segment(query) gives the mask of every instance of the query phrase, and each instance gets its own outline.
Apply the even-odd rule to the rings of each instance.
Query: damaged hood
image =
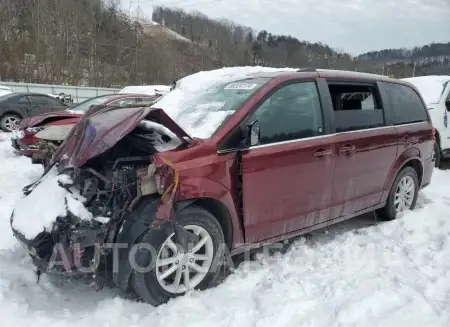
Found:
[[[82,114],[79,114],[67,111],[61,111],[59,112],[52,112],[35,116],[22,120],[20,126],[23,129],[31,127],[34,127],[41,123],[47,119],[52,118],[59,117],[63,119],[68,118],[79,118],[83,116]]]
[[[56,141],[64,141],[67,137],[69,134],[71,130],[76,124],[69,124],[65,125],[62,125],[50,126],[41,131],[36,134],[35,135],[36,138],[45,140]]]
[[[70,132],[67,138],[53,156],[53,162],[61,163],[67,166],[75,167],[79,167],[86,163],[89,159],[96,157],[111,148],[119,141],[131,132],[145,119],[161,125],[178,137],[182,143],[186,142],[186,138],[190,139],[189,135],[182,129],[161,109],[146,107],[138,107],[126,108],[108,107],[98,111],[86,113],[80,121]]]

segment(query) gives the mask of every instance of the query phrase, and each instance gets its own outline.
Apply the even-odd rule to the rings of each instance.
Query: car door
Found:
[[[21,113],[22,117],[31,117],[31,105],[28,96],[24,95],[20,95],[10,101],[12,106],[16,112]]]
[[[431,122],[427,113],[427,109],[419,95],[414,89],[408,86],[395,83],[382,82],[389,104],[389,110],[386,111],[389,117],[396,129],[398,136],[398,155],[399,157],[407,151],[410,153],[415,152],[424,160],[433,158],[433,147],[431,142]]]
[[[315,81],[298,82],[281,86],[263,101],[250,116],[250,121],[258,120],[260,127],[260,144],[252,147],[242,154],[242,183],[244,228],[247,243],[257,242],[293,232],[328,220],[334,168],[334,153],[330,135],[326,132],[321,105]]]
[[[68,106],[61,102],[55,99],[48,96],[42,95],[30,95],[29,98],[31,103],[32,111],[33,115],[43,114],[44,113],[62,111],[68,108]]]
[[[364,83],[333,81],[328,80],[328,88],[332,102],[332,117],[336,158],[335,163],[335,170],[332,200],[331,219],[352,215],[380,203],[385,183],[397,154],[397,133],[395,127],[386,125],[383,105],[377,83]]]

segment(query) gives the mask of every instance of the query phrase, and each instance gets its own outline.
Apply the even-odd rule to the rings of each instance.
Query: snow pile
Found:
[[[32,165],[29,158],[17,155],[11,145],[10,138],[12,134],[0,132],[0,220],[0,249],[10,248],[17,242],[14,237],[10,229],[9,223],[12,211],[14,209],[16,201],[23,195],[21,189],[34,181],[42,174],[42,167],[38,165]],[[0,300],[1,298],[1,280],[0,278]],[[0,258],[0,267],[3,263]]]
[[[25,136],[25,132],[22,130],[13,130],[11,134],[11,139],[13,139],[18,140],[16,139],[21,139]]]
[[[384,326],[407,327],[415,326],[442,327],[450,326],[450,171],[435,170],[431,185],[420,194],[418,209],[405,214],[395,221],[375,224],[372,215],[361,217],[333,226],[326,231],[316,231],[309,237],[296,239],[285,252],[272,255],[258,255],[255,261],[241,265],[224,283],[213,289],[201,292],[192,292],[157,308],[121,298],[115,289],[108,289],[98,292],[88,286],[90,281],[76,281],[53,284],[48,275],[43,275],[38,285],[31,261],[25,250],[13,239],[9,224],[12,207],[21,197],[20,188],[41,175],[40,167],[29,163],[29,159],[15,156],[7,141],[0,143],[0,251],[0,314],[4,327],[23,326],[44,327],[53,326],[76,327],[101,326],[133,326],[174,327],[184,324],[188,326],[241,327],[346,327],[354,326],[375,327]]]
[[[168,93],[153,105],[153,107],[162,109],[189,134],[195,137],[204,138],[209,138],[212,134],[222,123],[226,117],[233,113],[223,110],[217,110],[217,102],[202,103],[198,100],[208,91],[230,82],[242,80],[248,78],[257,73],[267,72],[288,71],[295,71],[298,69],[288,68],[283,69],[264,67],[252,67],[231,67],[208,71],[204,71],[193,74],[179,80],[175,89]]]
[[[154,96],[161,93],[166,93],[170,91],[170,86],[164,85],[143,85],[139,86],[127,86],[120,90],[119,93],[122,94],[144,94]]]
[[[30,194],[17,202],[14,212],[12,226],[28,239],[32,239],[43,231],[50,231],[57,217],[66,217],[68,211],[83,220],[92,220],[92,215],[83,205],[83,198],[74,193],[69,192],[58,184],[67,184],[71,182],[70,177],[66,175],[58,175],[55,168],[41,179]]]
[[[162,152],[172,150],[176,148],[181,145],[181,140],[174,133],[164,126],[155,122],[147,120],[144,120],[139,123],[138,127],[145,129],[145,130],[154,132],[151,137],[152,144],[158,152]]]
[[[412,83],[418,89],[422,96],[426,104],[434,104],[439,103],[443,93],[444,89],[444,84],[448,81],[450,81],[450,76],[420,76],[422,77],[405,78],[402,80]]]

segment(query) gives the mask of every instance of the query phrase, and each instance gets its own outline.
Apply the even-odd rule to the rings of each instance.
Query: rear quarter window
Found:
[[[413,89],[404,85],[392,83],[384,83],[388,99],[392,112],[394,125],[398,125],[418,122],[427,121],[428,117],[426,111],[427,110],[417,92]]]

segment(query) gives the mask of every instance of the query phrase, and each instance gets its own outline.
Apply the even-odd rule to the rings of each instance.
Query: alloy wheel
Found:
[[[168,292],[175,294],[183,293],[198,286],[206,276],[211,267],[214,256],[214,247],[212,239],[208,232],[202,227],[195,225],[183,226],[188,231],[198,236],[198,242],[194,244],[190,251],[186,253],[182,252],[174,242],[175,234],[170,235],[163,244],[157,256],[155,269],[157,279],[161,287]]]
[[[414,198],[415,192],[415,188],[414,181],[412,177],[407,175],[402,178],[399,183],[396,190],[394,198],[394,203],[396,212],[401,212],[410,209],[412,205]]]
[[[4,126],[8,131],[12,131],[16,129],[19,121],[19,118],[18,118],[14,116],[9,116],[5,118],[4,122]]]

